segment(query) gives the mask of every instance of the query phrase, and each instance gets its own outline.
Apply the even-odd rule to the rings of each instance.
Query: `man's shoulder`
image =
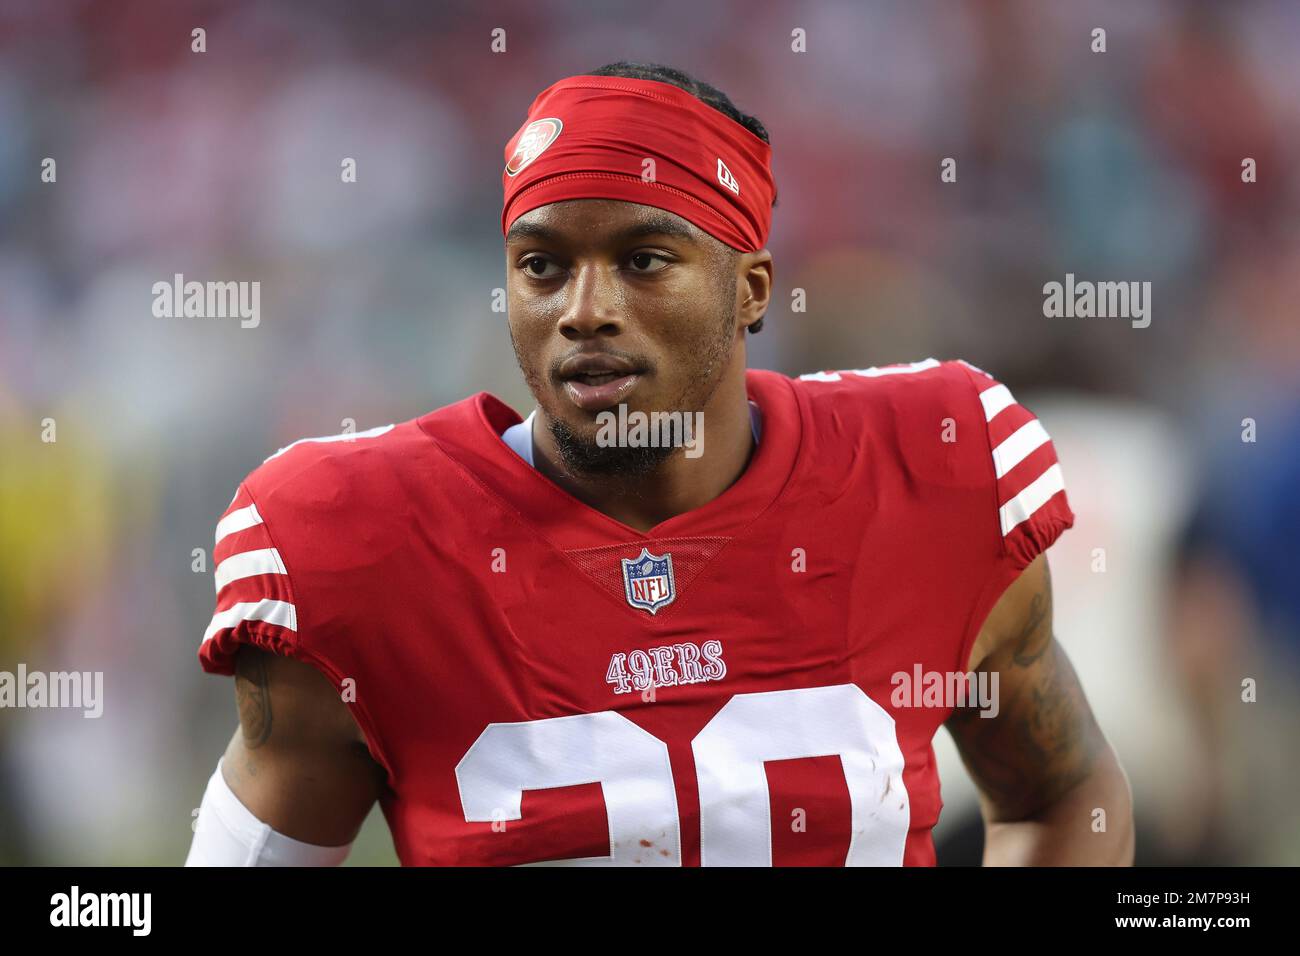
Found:
[[[809,372],[792,378],[795,387],[812,401],[827,404],[842,403],[869,404],[889,403],[897,401],[941,401],[948,397],[964,402],[979,390],[981,380],[994,384],[994,380],[986,373],[962,359],[943,360],[927,358],[917,361],[872,367]]]
[[[268,456],[247,474],[242,484],[260,505],[286,506],[320,504],[338,500],[351,488],[363,483],[402,460],[402,452],[418,439],[417,418],[403,422],[362,429],[351,429],[335,434],[296,439]]]
[[[418,589],[457,560],[457,549],[449,544],[454,535],[474,533],[476,512],[466,504],[473,491],[454,455],[456,441],[490,449],[494,441],[503,455],[513,455],[493,432],[483,406],[490,397],[481,394],[402,422],[294,440],[271,454],[240,482],[231,501],[216,523],[212,555],[217,595],[216,609],[201,642],[200,659],[208,672],[232,674],[238,648],[249,643],[273,653],[306,661],[333,678],[354,672],[357,650],[395,589]]]
[[[299,438],[278,449],[249,472],[240,484],[259,506],[282,514],[325,511],[360,504],[370,509],[392,500],[392,493],[409,483],[410,476],[418,473],[423,483],[436,482],[447,472],[446,458],[438,450],[439,440],[455,436],[477,436],[484,393],[478,394],[404,421],[361,429],[349,428],[337,434]]]
[[[983,422],[979,398],[981,391],[999,384],[983,371],[961,359],[945,360],[927,358],[919,361],[873,367],[811,372],[790,379],[792,386],[801,396],[815,430],[830,429],[833,433],[845,429],[877,434],[921,429],[928,434],[948,419],[958,426],[968,423]]]
[[[805,409],[805,450],[826,470],[838,462],[853,475],[864,469],[909,494],[923,488],[984,492],[996,479],[991,454],[989,420],[1004,387],[981,369],[961,359],[941,360],[929,358],[919,361],[874,367],[812,372],[790,380]]]
[[[820,461],[832,460],[834,450],[848,448],[846,455],[869,464],[875,473],[891,473],[900,479],[899,487],[910,495],[926,488],[982,494],[989,488],[997,509],[987,510],[1020,569],[1024,567],[1074,521],[1065,493],[1064,475],[1048,432],[1031,410],[1018,402],[1007,387],[985,371],[961,359],[941,361],[932,358],[907,364],[807,374],[793,380],[808,400]]]

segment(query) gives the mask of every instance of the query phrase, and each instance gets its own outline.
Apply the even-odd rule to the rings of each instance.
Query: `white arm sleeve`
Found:
[[[193,841],[184,866],[238,866],[261,867],[284,866],[337,866],[345,860],[352,845],[327,847],[302,842],[283,835],[261,821],[239,801],[224,779],[220,762],[209,781],[200,805]]]

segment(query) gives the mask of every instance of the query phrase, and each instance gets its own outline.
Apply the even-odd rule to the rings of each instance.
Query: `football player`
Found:
[[[960,360],[787,376],[746,368],[746,335],[759,331],[773,291],[773,255],[765,248],[776,194],[767,131],[716,89],[668,67],[620,63],[558,81],[540,94],[505,149],[503,224],[511,343],[537,407],[526,419],[486,392],[395,426],[292,443],[247,475],[216,527],[216,609],[198,653],[207,672],[235,675],[240,722],[204,793],[189,864],[326,865],[342,862],[366,814],[379,800],[402,864],[934,865],[933,829],[942,807],[931,738],[946,723],[983,795],[987,864],[1130,864],[1133,852],[1130,788],[1052,631],[1052,594],[1044,551],[1074,520],[1049,434],[1001,383]]]

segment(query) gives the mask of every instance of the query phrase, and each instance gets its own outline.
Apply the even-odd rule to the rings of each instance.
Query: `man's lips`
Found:
[[[629,394],[641,378],[641,373],[622,374],[606,373],[598,376],[586,375],[564,380],[564,390],[572,402],[585,411],[597,411],[617,404]]]
[[[565,393],[574,404],[585,411],[596,411],[618,403],[630,393],[644,374],[644,369],[614,355],[603,353],[590,353],[571,356],[559,365],[558,374]]]

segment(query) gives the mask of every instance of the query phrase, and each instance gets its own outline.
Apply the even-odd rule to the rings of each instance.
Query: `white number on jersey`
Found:
[[[765,761],[839,755],[851,800],[851,834],[845,865],[901,865],[911,812],[902,778],[904,765],[892,717],[855,684],[734,695],[692,741],[700,799],[701,865],[772,865],[772,825]],[[645,854],[647,865],[681,866],[680,820],[667,745],[617,711],[602,712],[488,726],[455,768],[466,822],[520,821],[523,791],[601,783],[607,813],[611,850],[608,856],[552,861],[573,865],[617,865],[631,863],[642,839],[651,838],[664,853]]]

